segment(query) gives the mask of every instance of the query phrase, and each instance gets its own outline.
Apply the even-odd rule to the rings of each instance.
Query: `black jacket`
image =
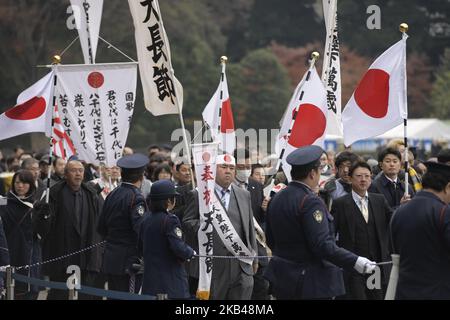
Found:
[[[101,242],[101,239],[96,230],[97,221],[103,205],[103,200],[96,190],[83,182],[81,186],[84,195],[86,195],[88,204],[88,210],[83,212],[83,216],[87,218],[81,230],[77,229],[74,218],[68,214],[64,208],[64,201],[63,190],[66,185],[66,181],[61,181],[50,188],[50,213],[42,205],[45,201],[45,196],[34,209],[34,221],[38,234],[43,238],[43,259],[46,260],[50,258],[59,257]],[[65,274],[68,266],[72,264],[79,265],[81,269],[96,272],[100,271],[102,250],[102,246],[97,246],[92,249],[68,258],[44,265],[43,272],[48,275],[57,274]]]
[[[32,225],[32,208],[26,205],[23,201],[33,203],[33,196],[20,200],[10,192],[8,194],[8,202],[6,206],[0,206],[0,216],[3,221],[3,225],[8,245],[11,265],[17,267],[36,263],[41,261],[41,250],[40,243]],[[16,272],[37,278],[41,275],[38,266],[28,270],[23,269]],[[15,288],[21,291],[27,291],[27,284],[17,283]]]

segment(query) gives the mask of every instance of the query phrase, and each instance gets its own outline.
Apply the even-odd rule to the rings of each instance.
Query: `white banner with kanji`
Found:
[[[200,223],[198,234],[199,256],[213,255],[213,230],[212,215],[213,213],[212,200],[214,192],[216,169],[216,160],[218,149],[218,143],[212,143],[208,144],[196,144],[192,145],[192,153],[196,176],[198,196]],[[199,281],[197,293],[197,298],[208,301],[210,293],[210,288],[212,272],[212,258],[208,257],[201,257],[199,260]]]
[[[135,28],[135,36],[140,73],[144,96],[144,101],[146,109],[156,116],[168,114],[176,114],[181,112],[183,101],[183,88],[181,84],[174,75],[172,67],[170,48],[167,36],[164,28],[158,0],[128,0]]]
[[[90,64],[95,63],[96,53],[102,16],[103,0],[70,0],[74,14],[76,26],[78,31],[81,46],[85,63]]]
[[[340,54],[338,34],[337,15],[337,0],[323,0],[323,5],[326,30],[326,41],[324,53],[322,72],[322,80],[327,91],[327,106],[328,110],[327,117],[327,124],[326,133],[328,134],[342,136],[343,132],[341,120],[341,112],[342,108],[341,103],[341,82],[340,59]]]
[[[73,142],[79,158],[89,163],[98,164],[103,163],[108,166],[114,166],[118,159],[122,157],[122,152],[126,142],[134,108],[137,71],[137,65],[133,63],[117,63],[115,64],[78,65],[60,65],[56,66],[57,78],[56,97],[61,121],[67,134]]]

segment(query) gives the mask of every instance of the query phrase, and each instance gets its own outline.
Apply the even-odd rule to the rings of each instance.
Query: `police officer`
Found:
[[[332,218],[322,200],[312,191],[318,187],[320,176],[320,157],[325,150],[317,146],[305,146],[294,151],[287,157],[287,161],[292,167],[291,172],[292,180],[285,189],[276,194],[269,204],[266,223],[266,229],[267,242],[273,253],[273,257],[270,261],[266,271],[265,276],[271,284],[274,296],[278,299],[326,299],[345,294],[342,271],[339,267],[352,271],[353,268],[360,273],[371,273],[375,267],[375,263],[337,246],[335,242]]]
[[[144,275],[142,293],[152,295],[167,294],[169,299],[186,299],[190,297],[187,275],[183,262],[189,259],[195,254],[194,250],[183,241],[180,222],[177,216],[169,211],[174,208],[176,198],[179,194],[175,191],[175,187],[172,181],[168,180],[160,180],[153,184],[148,200],[151,213],[144,218],[141,228],[139,245],[143,253],[144,265]]]
[[[422,178],[423,190],[418,192],[412,200],[397,209],[391,221],[391,234],[394,253],[400,254],[400,260],[396,299],[450,299],[450,209],[448,205],[450,201],[450,166],[444,163],[426,162],[427,172]]]
[[[122,169],[122,182],[120,186],[114,190],[106,197],[102,212],[99,219],[98,227],[98,231],[107,242],[105,248],[103,259],[102,272],[107,276],[108,288],[112,290],[138,292],[140,285],[140,276],[135,277],[132,266],[139,262],[138,243],[138,234],[142,218],[147,209],[144,197],[140,190],[143,179],[144,169],[148,162],[148,158],[141,154],[134,154],[122,157],[116,164]]]

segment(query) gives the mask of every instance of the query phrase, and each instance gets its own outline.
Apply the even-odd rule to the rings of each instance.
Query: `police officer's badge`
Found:
[[[318,210],[316,210],[313,214],[313,216],[317,223],[321,223],[323,219],[323,215],[322,211]]]
[[[175,234],[178,236],[176,237],[182,238],[182,230],[178,227],[175,228]]]
[[[142,216],[143,215],[145,211],[144,206],[142,206],[142,205],[138,207],[137,210],[138,214]]]

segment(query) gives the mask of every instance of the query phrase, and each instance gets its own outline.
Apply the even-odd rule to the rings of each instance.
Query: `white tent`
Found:
[[[449,125],[438,119],[409,119],[407,125],[408,123],[407,132],[408,138],[421,140],[450,139],[450,125]],[[375,138],[384,139],[403,138],[404,134],[404,128],[403,124],[402,124],[394,128]]]

